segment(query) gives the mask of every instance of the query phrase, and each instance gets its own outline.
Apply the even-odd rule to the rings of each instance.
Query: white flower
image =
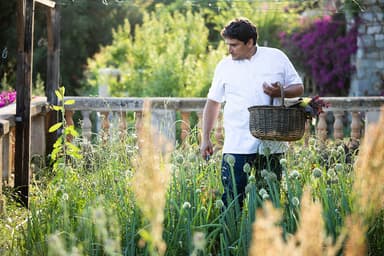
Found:
[[[284,167],[288,166],[287,165],[287,160],[285,158],[281,158],[283,159],[280,159],[280,165],[282,165]]]
[[[215,203],[215,207],[219,209],[221,209],[224,205],[223,201],[221,200],[216,200]]]
[[[250,173],[251,169],[251,167],[249,163],[245,163],[243,167],[243,171],[248,174]]]
[[[297,206],[301,203],[300,202],[298,198],[297,197],[293,197],[291,200],[292,205]]]
[[[294,179],[298,179],[300,177],[300,173],[296,170],[292,170],[290,173],[289,177]]]
[[[202,232],[195,232],[193,236],[193,244],[195,249],[198,250],[204,251],[206,244],[205,234]]]
[[[68,194],[66,193],[65,192],[62,196],[62,199],[65,201],[67,201],[69,198]]]
[[[255,183],[256,181],[256,179],[254,175],[250,175],[248,179],[249,183]]]
[[[267,192],[266,189],[263,188],[259,190],[259,194],[262,198],[263,196],[264,195],[269,193]]]
[[[343,165],[339,163],[338,162],[335,166],[335,170],[338,172],[342,171],[343,169]]]
[[[261,177],[265,178],[268,174],[268,170],[264,169],[262,169],[260,175],[261,173]]]
[[[269,199],[269,195],[267,194],[263,194],[262,199],[265,200]]]
[[[230,154],[228,154],[227,156],[226,154],[225,160],[230,166],[234,166],[234,165],[236,161],[234,156]]]
[[[188,202],[184,202],[183,206],[182,207],[183,209],[187,209],[191,208],[191,204]]]

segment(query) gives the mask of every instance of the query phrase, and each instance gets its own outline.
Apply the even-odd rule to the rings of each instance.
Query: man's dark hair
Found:
[[[257,30],[255,25],[247,19],[245,18],[236,18],[228,23],[221,32],[221,37],[226,38],[237,39],[245,44],[252,38],[253,40],[254,45],[256,44],[257,40]]]

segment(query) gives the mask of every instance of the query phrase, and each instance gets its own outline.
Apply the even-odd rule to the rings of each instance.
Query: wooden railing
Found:
[[[342,97],[328,98],[322,98],[332,105],[324,111],[312,125],[308,121],[306,136],[313,134],[321,140],[334,139],[341,139],[345,137],[350,137],[355,140],[359,140],[364,135],[365,127],[379,117],[380,107],[384,105],[384,97]],[[90,140],[93,133],[100,133],[107,137],[111,127],[111,121],[122,131],[127,131],[127,117],[131,117],[135,123],[133,130],[140,125],[141,120],[144,98],[123,98],[81,97],[65,97],[65,100],[71,99],[75,100],[75,104],[65,106],[66,121],[70,124],[74,123],[74,114],[79,111],[82,138]],[[147,98],[151,103],[152,108],[151,112],[153,125],[171,141],[184,141],[191,128],[191,114],[194,113],[197,118],[197,128],[200,128],[202,113],[206,98]],[[2,182],[10,184],[14,169],[15,155],[14,135],[15,125],[15,104],[0,109],[0,168],[2,172]],[[47,154],[47,114],[50,110],[44,97],[33,98],[31,109],[31,156],[38,155],[44,158]],[[223,138],[223,130],[220,118],[214,133],[219,143]],[[176,125],[181,129],[180,138],[176,138]],[[2,183],[0,183],[0,213],[2,206],[1,191]],[[94,115],[98,118],[90,118]]]

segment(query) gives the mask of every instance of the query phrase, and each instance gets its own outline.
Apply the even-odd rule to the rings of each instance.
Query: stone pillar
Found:
[[[384,93],[384,17],[383,13],[384,5],[384,0],[363,0],[362,4],[365,8],[364,12],[359,12],[360,23],[359,23],[357,44],[358,48],[355,58],[356,71],[351,78],[350,96],[376,96]]]
[[[163,109],[152,109],[151,112],[152,122],[152,126],[174,146],[176,143],[176,114],[175,110]]]
[[[45,114],[40,114],[33,117],[32,116],[31,137],[31,156],[38,155],[44,157],[45,157],[46,153],[45,135]]]
[[[106,68],[101,68],[103,69],[99,69],[98,90],[98,96],[101,97],[108,97],[110,96],[109,85],[109,80],[113,77],[117,79],[119,79],[120,75],[120,71],[118,69]],[[96,126],[97,132],[100,131],[101,127],[102,120],[101,113],[98,113],[98,117],[96,122]],[[108,116],[112,118],[113,115]]]

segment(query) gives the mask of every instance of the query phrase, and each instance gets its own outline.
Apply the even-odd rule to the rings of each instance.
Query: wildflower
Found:
[[[285,158],[281,158],[283,159],[280,159],[280,165],[282,165],[282,167],[286,167],[287,165],[287,160]]]
[[[182,155],[178,155],[175,159],[176,163],[181,164],[184,162],[184,159]]]
[[[296,170],[292,170],[290,173],[289,177],[293,179],[298,179],[300,177],[300,173]]]
[[[263,188],[259,190],[259,194],[262,198],[263,196],[264,195],[269,193],[267,192],[266,189]]]
[[[269,195],[267,194],[263,194],[262,199],[265,200],[269,199]]]
[[[343,169],[343,165],[339,163],[338,162],[335,166],[335,170],[338,172],[342,171]]]
[[[344,154],[345,152],[344,147],[343,146],[339,146],[338,145],[337,150],[339,154]]]
[[[68,194],[66,193],[65,192],[62,196],[62,199],[65,201],[67,201],[69,198]]]
[[[221,209],[224,205],[223,201],[221,200],[216,200],[215,202],[215,206],[217,209]]]
[[[256,181],[256,179],[254,175],[250,175],[248,179],[249,183],[255,183]]]
[[[187,209],[191,208],[191,204],[188,202],[184,202],[183,206],[182,207],[183,209]]]
[[[201,192],[201,188],[200,190],[199,188],[195,190],[196,195],[197,194],[200,194]]]
[[[264,169],[262,170],[261,171],[261,177],[265,178],[268,174],[268,170]]]
[[[204,251],[206,244],[205,234],[202,232],[195,232],[193,236],[193,243],[195,250],[199,250]]]
[[[334,177],[329,181],[333,184],[337,184],[339,181],[338,177],[336,176]]]
[[[312,171],[312,175],[316,178],[320,178],[322,175],[322,171],[318,168],[314,168]]]
[[[243,171],[248,174],[250,173],[251,169],[251,167],[249,163],[245,163],[245,165],[243,167]]]
[[[298,198],[297,197],[293,197],[291,200],[292,205],[296,207],[300,204],[300,202]]]
[[[245,193],[248,194],[250,191],[252,187],[252,186],[250,183],[246,185],[245,189]]]
[[[328,176],[333,177],[337,176],[336,175],[336,173],[334,169],[332,168],[330,168],[327,172]]]
[[[207,211],[206,207],[203,206],[200,208],[201,212],[206,213]]]
[[[227,156],[226,154],[225,160],[230,166],[234,166],[235,162],[236,161],[234,156],[230,154],[228,154]]]
[[[273,172],[268,172],[266,177],[264,177],[264,179],[269,180],[277,180],[277,175]]]
[[[269,147],[265,147],[263,151],[264,151],[264,155],[269,156],[271,153],[271,151]]]

